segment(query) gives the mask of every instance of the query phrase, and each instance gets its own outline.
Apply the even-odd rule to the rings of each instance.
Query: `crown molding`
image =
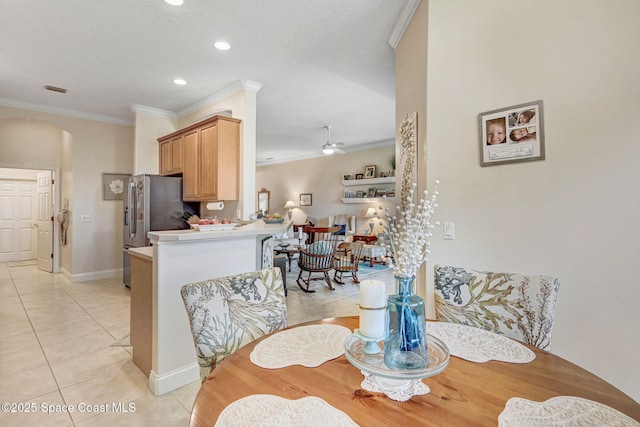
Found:
[[[338,154],[324,155],[319,149],[318,151],[293,157],[259,161],[255,162],[257,167],[275,164],[286,163],[297,161],[330,156],[338,156],[342,154]],[[384,147],[395,145],[395,139],[391,139],[389,140],[385,140],[353,145],[339,147],[346,153],[354,152]]]
[[[0,105],[16,108],[53,114],[97,121],[126,126],[133,126],[134,124],[132,120],[124,119],[78,110],[33,103],[0,97]]]
[[[415,11],[420,3],[420,0],[407,0],[402,10],[401,10],[392,30],[389,38],[388,42],[395,50],[403,35],[415,12]]]
[[[137,104],[132,104],[129,109],[134,113],[138,113],[160,117],[173,119],[177,119],[177,113],[167,110],[160,109],[152,107],[145,106]]]
[[[178,117],[182,118],[183,117],[193,113],[198,110],[212,105],[232,95],[244,90],[255,92],[257,92],[261,89],[263,85],[257,82],[245,79],[239,79],[227,86],[200,100],[188,107],[178,112]]]

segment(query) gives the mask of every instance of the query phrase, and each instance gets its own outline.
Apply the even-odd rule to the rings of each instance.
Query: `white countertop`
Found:
[[[231,239],[243,237],[284,233],[293,225],[292,221],[286,220],[280,224],[267,224],[260,220],[255,221],[255,222],[229,230],[204,231],[190,230],[180,230],[158,231],[149,232],[148,235],[150,240],[155,243],[184,241],[214,239]]]

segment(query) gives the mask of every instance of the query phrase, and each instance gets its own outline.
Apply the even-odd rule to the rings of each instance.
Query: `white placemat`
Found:
[[[289,426],[323,427],[330,426],[358,426],[347,414],[335,408],[319,397],[308,396],[295,401],[272,395],[259,394],[245,397],[232,403],[223,410],[216,423],[215,427],[234,426],[276,426],[280,427]]]
[[[505,336],[470,326],[444,322],[428,322],[427,327],[427,333],[441,339],[448,347],[451,355],[474,362],[481,363],[492,360],[514,363],[528,363],[535,359],[535,353],[520,343]]]
[[[585,399],[571,396],[558,396],[543,402],[537,402],[519,398],[512,398],[508,400],[505,408],[498,418],[498,427],[567,427],[571,426],[590,427],[638,427],[640,424],[626,415],[612,408],[600,403]]]
[[[344,343],[347,337],[352,333],[348,328],[337,325],[324,324],[304,326],[286,330],[274,334],[256,345],[250,356],[250,360],[256,365],[268,369],[276,369],[294,365],[301,365],[307,367],[316,367],[327,361],[337,358],[344,353]]]

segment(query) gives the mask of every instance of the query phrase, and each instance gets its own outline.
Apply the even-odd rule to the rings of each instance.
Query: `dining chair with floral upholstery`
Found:
[[[436,265],[434,269],[435,277],[435,307],[437,320],[473,326],[498,333],[550,352],[557,299],[560,284],[557,278],[547,276],[486,272],[457,267]]]
[[[275,267],[262,270],[212,279],[184,285],[181,289],[181,294],[188,316],[200,369],[201,379],[204,381],[212,369],[226,357],[244,345],[259,337],[287,327],[287,311],[281,269]]]

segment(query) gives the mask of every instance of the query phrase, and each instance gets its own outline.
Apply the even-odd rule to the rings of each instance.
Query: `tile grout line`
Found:
[[[12,273],[11,269],[16,267],[11,267],[7,266],[8,273],[12,284],[13,285],[21,305],[26,315],[32,330],[37,340],[50,372],[56,386],[58,392],[65,406],[67,403],[62,392],[59,384],[48,357],[43,347],[41,342],[40,337],[34,326],[29,312],[24,304],[21,293],[19,291],[15,283],[14,275]],[[75,426],[75,423],[69,412],[67,414],[72,426]],[[45,395],[37,396],[27,400],[34,400]]]

